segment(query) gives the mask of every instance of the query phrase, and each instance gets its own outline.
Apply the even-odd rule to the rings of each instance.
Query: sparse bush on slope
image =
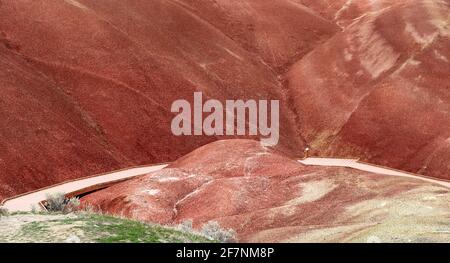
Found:
[[[183,221],[176,226],[176,229],[188,233],[199,234],[213,241],[217,242],[226,243],[230,243],[237,242],[235,230],[231,229],[223,229],[218,222],[214,221],[210,221],[204,224],[200,230],[193,229],[193,222],[192,218],[187,220]]]
[[[215,240],[224,243],[229,243],[236,242],[236,234],[234,230],[232,229],[222,229],[219,223],[215,221],[209,221],[202,226],[201,233],[207,237],[213,240]]]
[[[181,223],[177,226],[178,229],[185,232],[193,232],[193,222],[190,218],[189,220],[186,220]]]
[[[0,218],[1,216],[5,216],[9,215],[9,213],[8,209],[2,206],[0,206]]]
[[[75,197],[71,198],[66,198],[65,194],[63,193],[57,193],[53,194],[47,194],[46,197],[46,209],[50,212],[58,212],[69,213],[74,211],[79,207],[80,203],[79,199]]]

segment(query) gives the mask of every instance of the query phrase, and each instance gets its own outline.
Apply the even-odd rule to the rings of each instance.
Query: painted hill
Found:
[[[167,168],[111,187],[88,195],[82,198],[82,202],[97,207],[102,211],[131,218],[164,224],[178,224],[191,219],[197,229],[208,221],[217,221],[223,228],[236,230],[240,242],[349,242],[354,241],[365,242],[374,239],[385,242],[448,242],[448,236],[445,232],[445,218],[449,216],[450,189],[415,179],[375,174],[344,168],[304,166],[295,160],[285,157],[282,153],[264,148],[258,142],[249,140],[226,140],[212,143],[198,149],[178,160]]]
[[[305,145],[311,145],[313,154],[358,157],[376,163],[440,178],[449,178],[450,139],[449,78],[449,1],[393,0],[365,1],[254,0],[230,1],[157,0],[153,1],[93,0],[1,0],[0,5],[0,134],[0,199],[69,179],[135,165],[175,160],[193,150],[217,139],[203,136],[177,137],[171,134],[170,123],[174,115],[170,111],[171,102],[178,99],[192,99],[193,91],[202,91],[207,99],[279,99],[281,103],[281,142],[278,149],[289,156],[302,156]]]
[[[298,58],[335,33],[336,25],[317,16],[301,6],[285,1],[277,3],[283,11],[278,14],[272,13],[270,1],[246,1],[236,7],[223,0],[224,10],[212,1],[196,7],[195,2],[163,1],[92,1],[88,0],[34,1],[11,0],[0,3],[0,62],[3,69],[0,73],[2,118],[0,132],[3,139],[0,151],[0,197],[9,196],[72,178],[139,164],[170,161],[216,138],[196,137],[176,137],[171,134],[170,123],[174,116],[170,111],[171,103],[178,99],[192,99],[194,91],[202,91],[206,97],[222,100],[229,99],[273,99],[288,100],[277,74],[267,63],[281,67]],[[287,103],[281,103],[282,119],[282,147],[301,152],[304,143],[296,130],[295,116]],[[274,32],[277,27],[289,28],[289,35]],[[308,20],[308,29],[298,31],[294,29]],[[252,12],[245,12],[246,3],[254,8]]]
[[[391,5],[375,12],[371,11],[356,19],[341,32],[325,43],[320,45],[293,66],[286,76],[299,121],[301,133],[316,152],[315,154],[348,157],[359,157],[370,162],[405,170],[448,179],[450,168],[448,160],[450,148],[450,105],[449,101],[450,69],[450,8],[446,1],[405,1],[400,4],[391,0]],[[380,8],[390,1],[374,1],[380,4]]]

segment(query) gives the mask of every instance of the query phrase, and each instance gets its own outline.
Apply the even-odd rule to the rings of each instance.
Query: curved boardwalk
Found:
[[[349,159],[327,158],[308,158],[303,160],[299,160],[300,163],[307,165],[325,166],[329,166],[346,167],[360,170],[378,174],[393,176],[397,176],[417,179],[441,185],[450,188],[450,181],[442,180],[435,179],[419,175],[388,168],[371,164],[360,162],[356,159]]]
[[[82,179],[72,181],[60,184],[10,198],[3,202],[3,206],[12,212],[19,211],[30,211],[33,206],[39,207],[39,203],[45,200],[47,194],[62,192],[70,195],[86,193],[109,185],[141,175],[160,170],[168,166],[168,164],[161,164],[142,167],[138,167],[122,170]],[[450,182],[448,181],[434,179],[385,167],[363,163],[355,159],[323,158],[307,158],[303,160],[299,160],[300,163],[307,165],[346,167],[389,176],[396,176],[412,178],[438,184],[450,188]]]
[[[33,206],[39,209],[39,203],[45,200],[47,194],[58,193],[64,193],[69,195],[75,193],[80,194],[94,190],[98,187],[102,187],[141,175],[160,170],[166,167],[168,164],[159,164],[150,166],[138,167],[122,170],[82,179],[72,181],[60,184],[17,196],[12,198],[7,199],[3,202],[3,206],[7,208],[10,212],[23,211],[31,211]]]

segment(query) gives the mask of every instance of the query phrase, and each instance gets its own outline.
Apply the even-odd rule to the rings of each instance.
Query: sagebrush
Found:
[[[190,220],[186,220],[180,223],[177,227],[179,230],[186,232],[193,232],[193,221],[189,219]]]
[[[210,221],[208,222],[202,226],[201,233],[207,237],[213,240],[215,240],[224,243],[229,243],[236,242],[236,234],[234,230],[232,229],[222,229],[219,223],[215,221]]]
[[[69,213],[74,211],[77,210],[80,204],[79,198],[74,197],[72,198],[66,198],[66,197],[65,193],[57,193],[53,194],[47,194],[46,197],[46,202],[45,206],[48,211],[51,212],[58,212]]]
[[[2,206],[0,206],[0,218],[1,216],[5,216],[9,215],[9,213],[8,209]]]

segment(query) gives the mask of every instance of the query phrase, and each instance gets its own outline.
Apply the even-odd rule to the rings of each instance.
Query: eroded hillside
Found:
[[[302,156],[305,145],[311,145],[314,154],[357,157],[372,162],[436,177],[449,178],[450,130],[449,88],[450,82],[449,1],[393,0],[368,1],[364,0],[335,1],[281,0],[209,1],[173,0],[169,1],[69,0],[0,0],[0,137],[0,199],[73,178],[135,165],[175,160],[187,153],[218,138],[199,136],[176,137],[171,133],[170,123],[174,115],[170,111],[170,104],[177,99],[192,99],[193,91],[202,91],[207,99],[279,99],[281,103],[281,139],[279,149],[292,156]]]

